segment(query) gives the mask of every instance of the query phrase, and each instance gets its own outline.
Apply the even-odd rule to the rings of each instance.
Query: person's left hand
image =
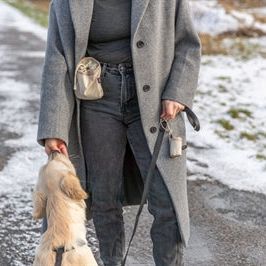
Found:
[[[182,104],[178,102],[170,100],[162,100],[162,112],[160,116],[160,118],[162,118],[166,120],[174,119],[179,112],[184,110],[185,108],[186,107]]]

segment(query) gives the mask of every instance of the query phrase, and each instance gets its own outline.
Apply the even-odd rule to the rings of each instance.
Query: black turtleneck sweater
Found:
[[[91,24],[88,41],[87,52],[87,56],[91,56],[102,62],[114,63],[115,64],[125,62],[131,62],[131,50],[130,46],[131,32],[131,0],[94,0],[93,14]]]

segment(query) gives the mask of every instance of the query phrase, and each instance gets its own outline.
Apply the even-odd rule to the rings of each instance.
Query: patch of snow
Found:
[[[10,79],[1,79],[0,88],[0,95],[3,95],[6,99],[0,103],[1,113],[1,123],[5,124],[5,129],[11,132],[15,132],[23,137],[16,139],[6,140],[5,143],[8,146],[18,150],[8,162],[8,163],[0,173],[0,183],[2,184],[0,188],[0,194],[6,194],[9,190],[13,192],[17,189],[20,190],[22,185],[26,183],[30,185],[34,184],[36,180],[39,167],[45,162],[43,149],[34,141],[36,138],[37,127],[34,120],[34,115],[27,110],[29,100],[38,100],[39,96],[37,90],[34,90],[26,84]]]
[[[261,31],[266,33],[266,24],[255,21],[255,20],[254,16],[245,12],[241,12],[234,10],[233,9],[230,13],[232,16],[236,18],[239,22],[239,28],[242,27],[252,28],[254,29],[261,30]]]
[[[266,33],[266,24],[265,23],[255,22],[254,25],[254,29],[257,29],[262,31],[262,32]]]
[[[239,23],[237,19],[233,17],[224,10],[223,7],[217,4],[216,1],[209,1],[194,1],[190,2],[191,4],[191,8],[195,26],[198,32],[203,33],[207,33],[211,35],[217,35],[224,32],[231,30],[235,31],[239,28]]]
[[[249,14],[241,12],[236,10],[232,10],[230,13],[231,15],[239,21],[239,23],[243,25],[244,26],[250,27],[253,26],[255,20],[253,16]]]
[[[249,42],[251,44],[260,46],[262,49],[266,49],[266,36],[262,36],[264,37],[256,38],[250,38],[246,41]]]
[[[258,8],[251,8],[247,10],[247,12],[260,15],[265,15],[266,17],[266,7],[262,7]]]
[[[255,30],[260,30],[266,34],[266,24],[254,21],[256,20],[251,13],[247,11],[243,11],[233,10],[227,11],[220,5],[215,1],[202,0],[198,1],[191,1],[190,3],[195,26],[198,32],[202,33],[206,33],[214,36],[225,32],[232,31],[236,31],[241,28],[251,28]]]
[[[198,90],[195,99],[195,111],[198,115],[201,122],[202,127],[200,132],[195,133],[188,127],[188,141],[194,140],[195,144],[206,148],[199,149],[191,147],[188,152],[188,157],[193,160],[188,163],[190,171],[196,174],[190,178],[205,178],[210,176],[228,185],[233,188],[258,192],[266,194],[266,160],[257,160],[256,155],[259,154],[266,156],[265,152],[266,144],[266,122],[265,118],[266,106],[266,92],[265,88],[266,66],[266,59],[258,57],[246,61],[225,56],[203,56]],[[224,119],[230,123],[234,128],[231,130],[226,130],[216,121],[220,119]],[[233,118],[228,111],[233,111],[241,108],[246,114],[239,112],[239,118]],[[254,141],[239,137],[245,132],[256,137]],[[222,136],[219,136],[219,131]]]

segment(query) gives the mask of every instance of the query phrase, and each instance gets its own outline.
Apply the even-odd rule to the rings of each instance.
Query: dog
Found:
[[[48,225],[47,229],[41,236],[40,242],[35,251],[35,256],[33,266],[52,266],[56,265],[67,266],[96,266],[98,265],[92,253],[91,249],[87,246],[85,221],[86,219],[86,205],[85,200],[88,196],[86,192],[82,189],[79,179],[76,175],[76,171],[72,163],[64,154],[57,152],[52,152],[48,157],[48,162],[39,169],[38,180],[32,193],[33,207],[32,215],[35,220],[40,219],[46,216]]]

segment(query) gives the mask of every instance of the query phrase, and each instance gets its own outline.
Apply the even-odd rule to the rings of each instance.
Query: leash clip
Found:
[[[171,134],[172,131],[169,125],[169,122],[163,118],[160,118],[160,124],[162,129],[166,132],[170,134]]]

